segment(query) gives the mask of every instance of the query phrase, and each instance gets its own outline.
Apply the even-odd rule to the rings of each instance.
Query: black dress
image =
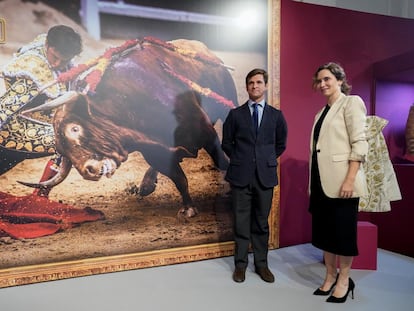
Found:
[[[339,255],[348,256],[358,256],[357,239],[357,219],[359,199],[357,198],[344,199],[338,198],[330,198],[325,195],[321,185],[316,151],[313,147],[312,154],[312,160],[310,186],[310,203],[309,210],[312,215],[312,245],[324,251]],[[316,146],[323,121],[330,108],[327,104],[321,116],[315,125],[313,140],[313,146]]]

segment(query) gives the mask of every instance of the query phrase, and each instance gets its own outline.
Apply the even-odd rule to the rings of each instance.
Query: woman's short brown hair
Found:
[[[324,69],[328,70],[335,76],[338,81],[342,81],[341,90],[343,94],[349,95],[352,87],[348,84],[345,72],[343,68],[337,63],[333,62],[329,62],[320,66],[316,71],[313,77],[313,87],[315,90],[317,83],[318,85],[317,77],[319,72]]]

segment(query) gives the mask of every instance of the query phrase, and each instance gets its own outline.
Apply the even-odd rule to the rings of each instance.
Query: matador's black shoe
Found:
[[[234,272],[233,275],[233,280],[238,283],[244,282],[245,280],[245,274],[246,268],[236,267]]]
[[[275,280],[273,273],[270,271],[268,267],[256,267],[255,271],[261,278],[263,280],[266,282],[271,283],[273,283]]]

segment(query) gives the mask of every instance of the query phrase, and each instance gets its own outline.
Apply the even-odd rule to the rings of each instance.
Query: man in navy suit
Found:
[[[230,160],[225,179],[230,183],[231,188],[234,223],[235,254],[234,256],[235,268],[232,279],[236,282],[243,282],[245,278],[245,273],[248,263],[248,253],[250,241],[253,249],[255,269],[256,273],[266,282],[274,282],[274,276],[268,267],[267,259],[268,251],[269,229],[268,218],[272,204],[274,186],[278,185],[277,166],[277,158],[285,151],[287,136],[287,124],[281,111],[267,104],[265,100],[265,93],[267,89],[268,75],[264,69],[254,69],[246,75],[246,88],[249,98],[246,103],[230,111],[223,125],[223,131],[222,148]]]

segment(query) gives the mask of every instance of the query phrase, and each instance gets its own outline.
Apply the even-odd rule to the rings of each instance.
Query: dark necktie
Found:
[[[259,122],[258,117],[258,105],[257,103],[253,103],[252,105],[253,109],[252,119],[254,128],[255,129],[255,133],[257,134]]]

